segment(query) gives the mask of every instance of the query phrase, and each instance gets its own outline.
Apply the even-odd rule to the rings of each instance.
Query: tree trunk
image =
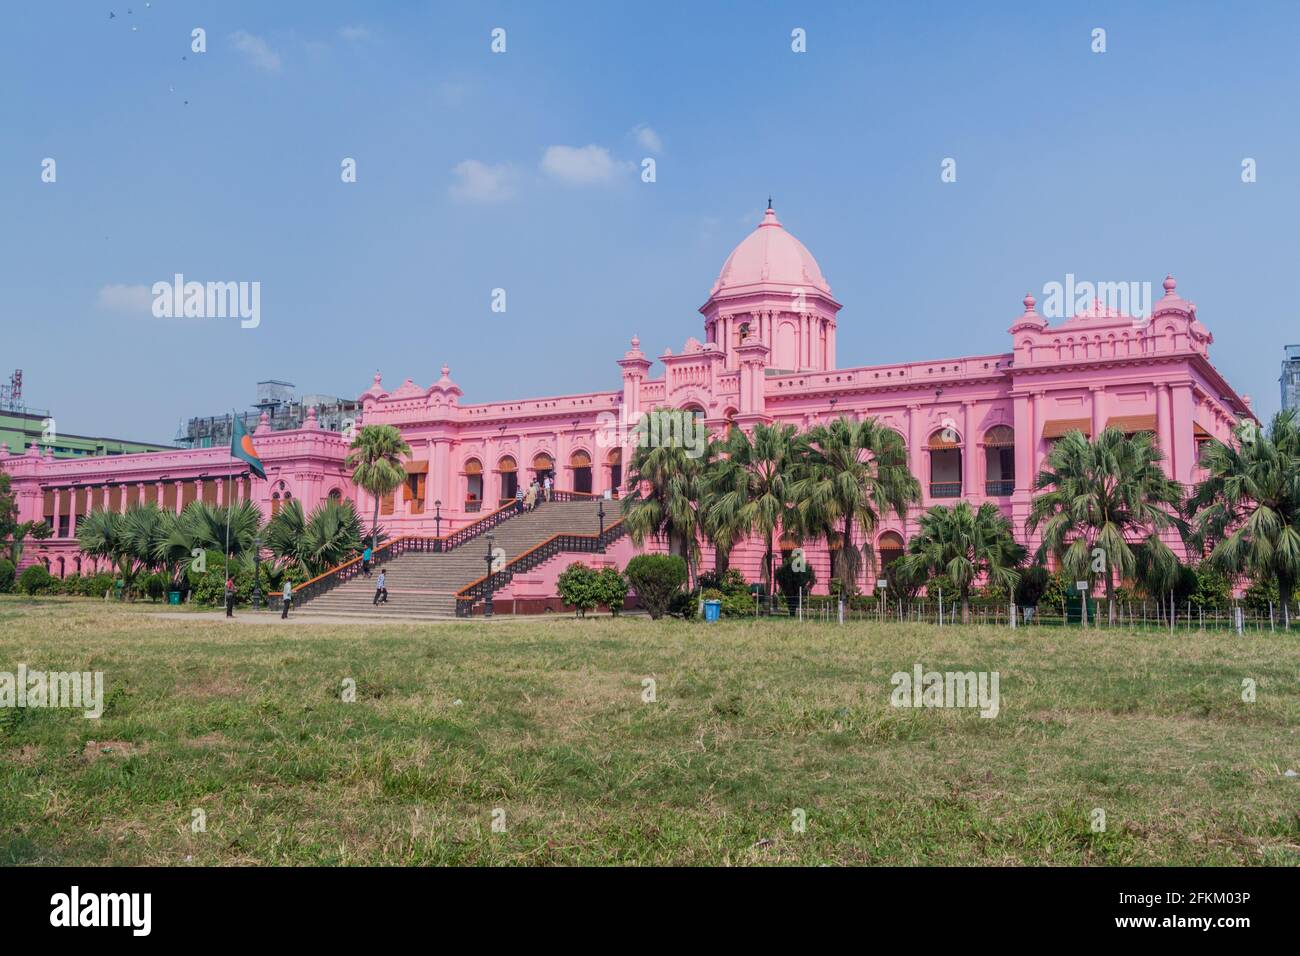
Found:
[[[962,624],[970,624],[969,587],[963,587],[961,591],[961,604]]]
[[[715,547],[715,572],[721,577],[729,569],[729,553],[721,548]]]
[[[1114,592],[1114,583],[1112,570],[1107,566],[1106,575],[1106,591],[1108,606],[1108,619],[1109,625],[1113,628],[1116,624],[1116,610]]]
[[[372,526],[372,551],[377,550],[377,529],[380,506],[380,496],[376,493],[374,508]]]
[[[764,569],[764,575],[769,604],[771,603],[774,587],[773,553],[773,543],[772,532],[769,531],[766,538],[766,545]]]
[[[848,557],[848,551],[851,547],[852,515],[848,513],[844,519],[841,547],[841,560],[840,568],[844,597],[849,597],[855,592],[856,565]]]
[[[1293,592],[1294,582],[1278,574],[1277,579],[1279,594],[1279,598],[1282,605],[1283,613],[1283,619],[1288,630],[1290,625],[1289,610]]]

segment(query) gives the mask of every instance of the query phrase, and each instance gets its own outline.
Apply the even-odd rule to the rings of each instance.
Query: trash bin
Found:
[[[167,594],[167,603],[170,605],[180,605],[181,601],[181,592],[178,590],[169,590]]]
[[[707,622],[718,622],[720,615],[721,601],[716,599],[704,600],[704,620]]]

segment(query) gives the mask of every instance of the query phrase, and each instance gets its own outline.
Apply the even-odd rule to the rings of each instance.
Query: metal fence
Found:
[[[971,604],[968,624],[1012,628],[1062,628],[1168,632],[1271,633],[1300,632],[1300,601],[1285,607],[1281,605],[1258,606],[1239,603],[1222,606],[1200,606],[1191,602],[1117,601],[1113,623],[1105,600],[1090,599],[1085,610],[1082,603],[1029,606]],[[963,625],[961,603],[938,599],[907,602],[869,597],[846,600],[802,594],[789,599],[777,594],[774,598],[754,597],[754,616],[773,616],[813,623],[843,623],[864,622],[928,624],[938,626],[958,626]]]

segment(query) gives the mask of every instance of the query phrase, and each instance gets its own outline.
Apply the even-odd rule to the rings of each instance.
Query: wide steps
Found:
[[[309,600],[290,614],[343,618],[390,617],[394,619],[429,620],[455,618],[457,592],[487,574],[487,543],[485,534],[471,539],[449,553],[415,552],[400,555],[376,567],[370,577],[359,576]],[[545,503],[534,511],[506,519],[492,530],[494,547],[503,553],[506,564],[557,534],[595,535],[599,529],[598,500]],[[375,582],[381,567],[385,571],[389,603],[374,606]],[[606,528],[620,517],[618,505],[606,502]]]

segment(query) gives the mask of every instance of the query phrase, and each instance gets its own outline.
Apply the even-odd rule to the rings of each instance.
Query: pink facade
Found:
[[[653,363],[636,337],[620,359],[621,388],[532,399],[466,404],[446,365],[432,386],[407,380],[389,391],[378,374],[363,395],[363,423],[396,425],[413,450],[407,485],[385,504],[381,521],[391,534],[445,534],[513,495],[513,483],[550,470],[559,489],[616,494],[630,452],[624,427],[645,411],[665,407],[700,411],[711,433],[766,421],[808,426],[839,416],[875,417],[902,435],[924,502],[902,523],[891,516],[876,533],[876,547],[900,545],[914,532],[921,509],[936,503],[995,501],[1022,530],[1031,499],[1032,480],[1053,440],[1074,427],[1094,435],[1108,425],[1156,432],[1172,475],[1186,484],[1198,479],[1197,444],[1210,436],[1226,440],[1249,407],[1209,363],[1211,335],[1169,277],[1148,319],[1137,319],[1098,305],[1050,327],[1029,295],[1011,324],[1009,348],[995,353],[879,366],[838,367],[835,340],[839,305],[813,257],[770,210],[727,260],[702,308],[704,337],[656,356],[663,373],[651,378]],[[353,499],[367,520],[375,503],[351,484],[342,465],[347,446],[342,436],[315,428],[314,415],[303,429],[286,433],[259,428],[254,442],[267,467],[268,482],[253,479],[220,448],[55,462],[37,451],[0,449],[0,465],[15,478],[23,521],[46,517],[59,536],[28,545],[24,561],[47,560],[55,573],[76,571],[75,520],[93,507],[122,508],[140,499],[178,508],[201,493],[213,502],[250,494],[267,512],[287,496],[309,508],[329,494]],[[567,560],[555,560],[514,585],[544,592]],[[756,543],[733,554],[732,564],[756,581],[762,546]],[[811,549],[821,590],[830,576],[827,553]]]

